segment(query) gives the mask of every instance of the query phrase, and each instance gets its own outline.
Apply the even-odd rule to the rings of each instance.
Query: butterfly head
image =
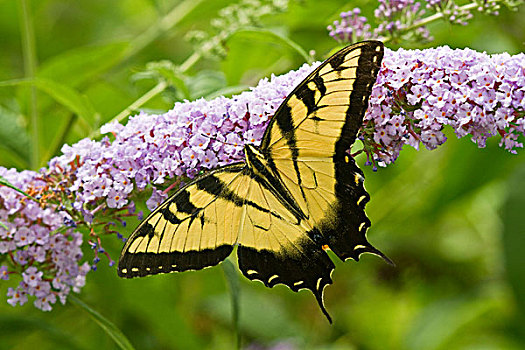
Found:
[[[252,169],[255,174],[265,172],[266,169],[268,169],[268,162],[266,158],[259,149],[255,146],[251,144],[246,144],[244,148],[247,166]]]

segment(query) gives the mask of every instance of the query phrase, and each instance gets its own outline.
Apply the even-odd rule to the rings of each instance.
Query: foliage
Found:
[[[524,206],[517,193],[524,192],[518,169],[524,156],[509,155],[491,141],[483,151],[468,142],[450,137],[446,146],[433,152],[405,150],[395,164],[374,174],[366,167],[367,187],[373,198],[367,208],[373,224],[368,237],[397,263],[395,270],[368,255],[358,263],[340,263],[334,278],[337,282],[327,290],[328,307],[335,312],[335,327],[327,326],[308,293],[295,294],[284,288],[267,289],[242,278],[238,325],[244,346],[335,348],[446,349],[473,347],[518,349],[525,343],[525,330],[518,315],[523,314],[524,289],[519,267],[524,262],[516,248],[523,240],[523,227],[513,209]],[[351,9],[349,2],[336,0],[291,2],[285,12],[253,18],[248,28],[224,35],[219,57],[210,58],[184,41],[187,32],[197,29],[208,32],[208,24],[224,15],[229,2],[127,0],[117,4],[80,1],[69,4],[53,0],[42,2],[0,2],[2,43],[5,54],[0,57],[0,121],[0,165],[35,170],[57,154],[64,143],[72,144],[84,137],[96,135],[100,126],[113,118],[124,120],[139,108],[151,112],[169,110],[177,100],[232,94],[266,76],[297,68],[305,59],[304,52],[315,49],[320,60],[333,44],[325,33],[326,24],[338,18],[339,11]],[[235,343],[228,286],[219,267],[197,272],[126,281],[117,279],[115,269],[103,263],[96,273],[90,273],[81,298],[118,326],[136,348],[232,348]],[[87,316],[68,303],[47,314],[38,314],[32,306],[1,306],[0,331],[4,347],[75,348],[114,348],[114,342]],[[436,45],[466,46],[480,51],[516,53],[522,49],[524,27],[519,15],[502,9],[499,17],[475,16],[468,27],[430,26]],[[35,38],[24,35],[25,70],[21,63],[19,26],[34,27]],[[120,240],[107,240],[106,251],[116,258],[121,247]],[[132,218],[117,231],[128,234],[138,222]],[[364,14],[372,14],[374,4],[359,4]],[[10,282],[1,281],[0,295],[5,295]],[[92,258],[94,253],[84,248],[84,256]],[[168,57],[171,63],[151,64]]]

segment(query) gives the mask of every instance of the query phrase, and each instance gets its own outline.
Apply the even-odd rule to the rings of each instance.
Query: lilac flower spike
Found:
[[[51,304],[55,303],[58,297],[64,303],[71,290],[79,291],[84,284],[88,266],[79,262],[82,256],[81,248],[82,240],[82,235],[69,229],[61,233],[55,233],[63,224],[65,218],[70,218],[66,211],[58,211],[51,208],[43,208],[12,189],[5,187],[0,187],[0,219],[8,228],[0,227],[0,257],[5,258],[4,263],[0,268],[0,278],[5,280],[12,279],[18,273],[20,283],[14,288],[8,288],[8,303],[14,306],[18,304],[22,305],[27,302],[29,296],[35,297],[34,305],[45,311],[51,310]],[[47,185],[39,174],[29,171],[18,172],[13,169],[7,169],[0,167],[0,175],[19,188],[29,192]]]
[[[8,304],[21,305],[31,299],[37,308],[48,311],[57,300],[64,302],[71,291],[79,291],[84,284],[87,271],[95,270],[101,254],[107,256],[110,266],[114,263],[102,245],[101,234],[111,234],[122,240],[113,227],[130,215],[137,216],[134,202],[141,191],[151,190],[148,207],[153,208],[166,198],[168,191],[207,169],[244,160],[243,149],[245,143],[259,144],[269,120],[286,97],[318,64],[314,64],[286,74],[261,80],[255,88],[231,98],[220,97],[210,101],[177,102],[173,109],[164,114],[152,115],[141,113],[130,118],[125,126],[114,121],[102,127],[100,132],[110,134],[99,141],[84,139],[71,146],[65,145],[62,149],[63,154],[50,160],[48,167],[36,172],[0,168],[0,175],[19,188],[40,199],[37,204],[8,187],[0,187],[0,220],[7,228],[0,227],[0,278],[13,286],[7,290]],[[371,96],[359,138],[369,159],[368,165],[385,165],[394,161],[405,144],[418,148],[422,145],[432,150],[446,141],[443,131],[444,125],[450,125],[458,137],[469,136],[481,148],[490,136],[499,136],[501,146],[513,153],[523,146],[521,139],[525,134],[525,53],[512,56],[505,54],[491,56],[468,49],[458,50],[442,47],[438,49],[385,51],[382,67]],[[93,263],[83,262],[80,247],[84,238],[76,230],[81,227],[90,233],[84,239],[92,247]]]
[[[398,36],[401,31],[412,25],[418,20],[422,18],[425,12],[421,7],[421,3],[414,0],[379,0],[379,5],[377,9],[375,9],[374,14],[379,22],[378,27],[374,29],[374,34],[376,38],[383,37],[388,38]],[[413,34],[422,41],[430,41],[430,35],[426,27],[418,27]]]
[[[429,149],[433,149],[447,140],[442,131],[444,125],[450,125],[458,137],[470,135],[473,142],[484,148],[488,137],[497,135],[501,136],[500,145],[512,153],[524,145],[517,139],[524,135],[525,93],[525,54],[514,55],[500,54],[491,56],[468,49],[453,50],[448,47],[442,47],[434,49],[386,51],[382,69],[372,93],[368,110],[365,117],[364,140],[365,148],[378,162],[387,164],[395,161],[405,143],[417,148],[422,144]]]
[[[361,11],[358,7],[352,10],[347,12],[340,13],[341,21],[334,21],[333,26],[329,25],[327,28],[329,31],[329,35],[340,43],[351,43],[372,38],[371,27],[367,22],[366,17],[360,16]]]

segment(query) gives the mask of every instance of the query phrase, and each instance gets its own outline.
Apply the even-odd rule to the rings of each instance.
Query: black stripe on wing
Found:
[[[347,152],[356,140],[357,134],[362,125],[364,116],[368,106],[368,100],[379,71],[384,52],[383,44],[377,44],[373,45],[371,44],[363,47],[359,57],[358,66],[356,70],[356,78],[353,84],[350,96],[350,102],[346,114],[345,123],[342,130],[340,138],[337,140],[335,157],[334,161],[343,161]]]

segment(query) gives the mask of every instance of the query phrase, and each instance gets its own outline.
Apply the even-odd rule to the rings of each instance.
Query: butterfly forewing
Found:
[[[368,99],[379,70],[383,54],[383,45],[378,42],[364,42],[346,48],[337,53],[319,67],[294,90],[278,110],[265,133],[261,147],[262,151],[270,160],[274,173],[278,174],[308,219],[311,226],[319,230],[322,242],[326,244],[342,259],[353,258],[357,260],[362,252],[380,253],[367,242],[365,234],[370,223],[364,212],[364,207],[369,198],[362,184],[362,173],[348,153],[350,147],[354,143],[368,105]]]
[[[164,202],[141,223],[128,239],[123,249],[119,262],[119,275],[123,277],[134,277],[176,271],[195,270],[215,265],[226,258],[232,251],[234,245],[238,239],[239,223],[242,217],[244,201],[249,178],[243,175],[246,170],[245,164],[235,164],[211,172],[180,190]]]

